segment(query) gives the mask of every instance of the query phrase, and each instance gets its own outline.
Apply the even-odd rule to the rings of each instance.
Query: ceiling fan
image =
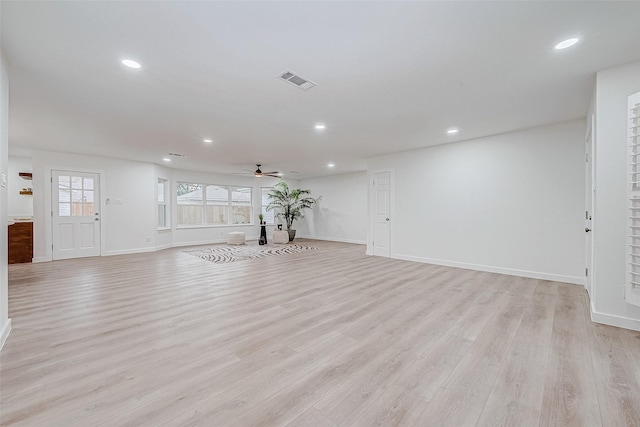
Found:
[[[243,169],[247,172],[237,173],[233,173],[236,174],[251,174],[255,176],[253,177],[261,177],[265,176],[279,178],[282,176],[282,173],[277,171],[268,172],[264,172],[259,168],[263,165],[259,164],[256,164],[257,168],[255,171],[247,170],[249,169]]]

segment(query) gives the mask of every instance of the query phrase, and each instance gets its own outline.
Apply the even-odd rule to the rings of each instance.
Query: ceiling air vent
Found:
[[[309,90],[317,84],[309,80],[301,77],[295,73],[290,70],[286,70],[277,77],[303,90]]]
[[[186,157],[186,155],[185,154],[173,153],[168,153],[168,155],[173,157],[182,158]]]

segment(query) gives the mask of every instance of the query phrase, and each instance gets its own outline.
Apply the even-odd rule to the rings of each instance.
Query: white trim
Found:
[[[465,263],[461,262],[435,259],[396,254],[392,254],[391,258],[446,266],[473,270],[489,272],[508,275],[553,281],[580,285],[584,286],[584,277],[579,277],[569,276],[529,271],[490,266]]]
[[[191,242],[184,242],[168,244],[158,246],[143,248],[138,248],[106,251],[100,256],[111,256],[154,252],[171,248],[178,247],[199,246],[213,244],[223,244],[227,243],[227,237],[220,239]],[[32,263],[52,262],[52,257],[38,257],[32,259]],[[248,241],[258,241],[258,236],[250,236],[245,239]],[[347,243],[351,242],[343,241]],[[364,242],[360,243],[364,245]]]
[[[389,173],[389,214],[391,221],[389,225],[389,238],[388,242],[389,248],[389,257],[392,257],[394,246],[393,238],[394,234],[395,202],[395,169],[386,167],[388,168],[373,169],[367,171],[367,201],[368,211],[367,234],[367,238],[366,242],[367,248],[367,253],[373,254],[374,251],[372,243],[374,237],[373,234],[373,230],[375,226],[375,218],[373,205],[374,201],[372,195],[373,189],[372,185],[374,175],[380,173]]]
[[[640,320],[638,320],[602,313],[597,312],[592,309],[591,312],[591,320],[594,322],[608,325],[632,330],[640,331]]]
[[[128,254],[145,253],[150,252],[154,252],[158,250],[156,247],[149,247],[145,248],[138,248],[119,250],[114,250],[106,251],[102,253],[102,256],[111,256]]]
[[[364,240],[350,239],[346,239],[334,237],[318,236],[300,235],[296,235],[296,237],[306,239],[316,240],[329,241],[354,244],[362,245],[366,245],[368,243]]]
[[[1,351],[10,333],[12,328],[11,325],[11,319],[7,319],[7,320],[1,332],[0,333],[0,349]]]

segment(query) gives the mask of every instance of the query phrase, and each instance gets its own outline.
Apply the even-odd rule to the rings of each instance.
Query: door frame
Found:
[[[100,200],[97,202],[100,210],[100,257],[105,253],[105,240],[106,234],[104,225],[106,216],[105,202],[105,185],[104,178],[105,174],[104,170],[82,167],[77,167],[66,165],[57,165],[53,166],[48,166],[44,167],[45,173],[43,177],[44,181],[44,217],[46,218],[44,222],[44,256],[34,259],[34,262],[53,261],[53,252],[52,248],[53,242],[53,219],[52,215],[53,209],[53,203],[52,199],[53,189],[53,170],[64,171],[73,171],[90,173],[99,175],[99,182]],[[36,247],[36,234],[35,229],[36,225],[34,222],[34,252]]]
[[[395,215],[395,182],[394,169],[390,168],[383,168],[379,169],[373,169],[368,171],[367,177],[368,195],[368,217],[367,244],[366,255],[373,255],[373,248],[372,243],[375,224],[375,217],[373,205],[374,200],[373,195],[372,180],[374,174],[388,172],[390,181],[389,190],[389,209],[391,220],[389,226],[389,258],[394,258],[393,243],[393,227]]]
[[[591,202],[589,205],[585,199],[585,208],[589,213],[590,219],[586,219],[585,226],[590,225],[591,229],[591,235],[589,239],[585,239],[585,268],[588,269],[588,277],[585,277],[585,281],[584,286],[589,296],[591,308],[591,312],[595,306],[594,277],[595,279],[595,252],[594,248],[595,236],[597,232],[595,209],[596,203],[596,147],[595,114],[592,114],[585,139],[585,152],[590,154],[589,162],[585,162],[585,178],[590,175],[591,188],[586,188],[589,182],[585,182],[585,188],[586,192],[591,192]]]

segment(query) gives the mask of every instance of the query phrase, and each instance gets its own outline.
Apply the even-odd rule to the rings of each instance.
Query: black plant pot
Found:
[[[296,230],[290,229],[288,229],[289,238],[289,242],[293,241],[295,237],[296,233]]]

